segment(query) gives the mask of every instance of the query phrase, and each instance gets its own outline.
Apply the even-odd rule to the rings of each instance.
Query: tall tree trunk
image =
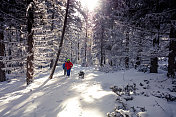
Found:
[[[101,48],[100,53],[100,66],[103,66],[103,57],[104,59],[103,54],[103,43],[101,38],[101,45],[100,50]]]
[[[175,69],[176,63],[175,59],[176,55],[176,29],[173,25],[170,30],[170,42],[169,49],[170,53],[169,51],[168,65],[168,71],[167,76],[170,77],[174,77],[175,75]]]
[[[151,59],[150,72],[151,73],[158,73],[158,58],[156,57],[152,58]]]
[[[34,22],[34,17],[33,4],[33,0],[28,0],[28,2],[27,2],[30,6],[27,12],[28,16],[27,17],[28,22],[27,20],[28,38],[27,43],[28,47],[27,52],[28,53],[27,60],[27,71],[26,76],[27,76],[26,80],[27,84],[28,85],[33,82],[34,67],[33,64],[34,55],[33,46],[33,35],[34,31],[32,31],[32,27]]]
[[[2,82],[6,80],[5,71],[1,69],[5,68],[5,66],[2,60],[1,62],[2,59],[3,61],[3,57],[5,53],[5,46],[3,42],[4,37],[3,32],[4,31],[0,31],[0,78],[0,82]],[[0,30],[3,29],[2,27]]]
[[[151,57],[150,71],[150,73],[158,73],[158,57],[153,57],[152,59]],[[156,22],[156,27],[158,31],[157,38],[156,37],[153,41],[153,47],[155,47],[155,49],[159,49],[158,48],[159,44],[160,32],[159,34],[160,30],[160,22],[159,18],[157,24]],[[159,0],[154,1],[156,2],[156,13],[160,13],[160,9]],[[154,53],[154,56],[156,56],[156,53]],[[155,51],[157,52],[158,50]]]
[[[137,69],[137,67],[141,64],[140,57],[138,55],[136,59],[135,69]]]
[[[11,44],[12,40],[13,30],[11,25],[10,28],[8,31],[9,35],[8,36],[9,40],[7,41],[9,42],[8,47],[8,57],[9,55],[8,60],[11,61],[12,61],[12,50],[11,46],[14,46]],[[11,62],[10,64],[7,65],[7,67],[11,68],[12,66]],[[7,73],[10,74],[11,74],[11,70],[7,70]]]
[[[100,42],[101,40],[100,44],[101,42],[100,47],[101,45],[100,50],[100,66],[103,66],[104,52],[103,53],[104,40],[104,27],[102,26],[101,25],[102,30],[101,34],[102,32],[101,37],[101,38]]]
[[[85,39],[85,50],[84,54],[85,52],[84,59],[85,59],[84,62],[85,62],[84,65],[86,65],[87,61],[87,36]],[[87,34],[86,33],[86,35],[87,35]]]
[[[141,32],[139,40],[139,47],[137,53],[136,61],[135,65],[135,69],[137,69],[139,65],[140,67],[141,63],[141,57],[142,47],[142,43],[143,33]]]
[[[103,60],[104,58],[104,66],[106,63],[106,59],[104,54]]]
[[[72,44],[73,45],[71,41],[71,48],[70,46],[71,53],[70,51],[71,57],[72,58],[70,58],[72,62],[73,58],[72,48]]]
[[[80,59],[79,55],[80,56],[79,50],[80,52],[80,46],[79,48],[80,44],[78,41],[78,56],[77,61],[81,60]]]
[[[65,17],[64,22],[62,34],[60,43],[59,48],[55,62],[52,69],[51,73],[49,77],[51,80],[53,77],[53,75],[55,71],[58,60],[61,52],[64,38],[66,27],[67,23],[67,19],[69,7],[70,0],[67,0],[67,5]]]
[[[86,18],[86,29],[85,42],[85,56],[84,60],[85,58],[84,63],[85,61],[84,65],[86,66],[87,62],[87,47],[88,35],[88,18]]]
[[[151,57],[150,69],[150,73],[158,73],[158,57],[153,57],[152,59]],[[159,23],[158,30],[157,39],[156,37],[153,41],[153,47],[156,47],[154,48],[158,49],[159,44],[159,40],[160,34],[159,33],[160,25]],[[155,54],[154,52],[154,56],[156,56],[156,52]],[[159,51],[157,50],[155,50],[155,52]]]
[[[127,53],[128,56],[129,51],[129,31],[127,31],[126,34],[126,51],[125,52]],[[129,68],[129,58],[127,55],[125,58],[125,67],[128,68]],[[127,30],[128,30],[128,29],[127,28]]]

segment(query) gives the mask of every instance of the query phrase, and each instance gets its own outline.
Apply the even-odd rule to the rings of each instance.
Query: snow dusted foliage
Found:
[[[130,1],[123,0],[119,1],[119,0],[112,1],[114,0],[105,1],[107,0],[101,0],[101,8],[99,8],[94,16],[94,30],[93,28],[94,38],[93,36],[94,42],[93,48],[94,54],[94,63],[104,67],[108,64],[112,66],[122,67],[127,69],[133,67],[142,71],[144,71],[140,69],[146,69],[148,71],[156,73],[158,72],[158,63],[159,57],[168,57],[169,51],[168,47],[169,45],[169,35],[171,26],[171,22],[175,19],[175,15],[174,11],[175,7],[171,5],[176,3],[172,0],[166,3],[166,1],[162,0],[155,1],[153,0],[146,1],[142,0],[128,0]],[[173,55],[175,59],[175,54],[173,54]],[[174,51],[176,50],[172,49]],[[173,69],[175,68],[171,67]]]
[[[3,82],[5,78],[5,71],[7,76],[7,74],[26,77],[26,70],[32,77],[41,72],[47,71],[50,67],[51,68],[55,60],[58,49],[58,44],[59,46],[62,31],[65,12],[66,4],[65,0],[56,1],[48,0],[42,1],[44,0],[22,1],[12,0],[8,1],[4,0],[1,2],[0,13],[0,17],[1,37],[0,41],[1,47],[0,62],[0,75]],[[66,32],[66,39],[64,42],[64,46],[62,50],[62,56],[59,58],[62,63],[66,58],[70,58],[74,62],[81,63],[83,60],[83,55],[85,51],[81,51],[85,46],[85,31],[83,28],[83,26],[85,15],[81,7],[79,1],[73,0],[70,5],[69,14],[69,21]],[[29,73],[30,69],[26,69],[26,59],[28,62],[29,68],[31,68],[31,72]]]
[[[159,58],[168,57],[168,76],[174,77],[176,52],[175,45],[175,34],[176,30],[175,25],[176,16],[175,11],[175,0],[170,0],[167,2],[164,0],[117,0],[100,0],[100,7],[96,9],[96,12],[92,13],[90,17],[88,9],[82,9],[80,2],[77,0],[71,0],[68,16],[68,26],[67,24],[61,55],[59,59],[59,64],[67,58],[70,58],[72,62],[82,64],[82,66],[87,66],[93,64],[112,70],[123,69],[128,69],[133,67],[141,71],[147,72],[148,71],[156,73],[158,68],[158,64]],[[28,57],[31,57],[30,63],[34,75],[41,71],[46,71],[53,66],[60,41],[63,27],[63,23],[65,14],[66,2],[65,0],[20,0],[2,0],[0,10],[0,42],[1,46],[0,61],[0,77],[4,80],[5,74],[16,74],[22,76],[28,71],[27,66],[29,61]],[[31,44],[30,51],[28,51],[29,44],[28,42],[31,38]],[[30,11],[32,8],[32,15]],[[92,19],[94,22],[90,23]],[[93,26],[93,32],[91,27],[91,26]]]
[[[35,60],[34,62],[37,73],[39,71],[44,71],[48,70],[49,66],[51,68],[55,60],[57,51],[58,51],[58,46],[60,43],[61,36],[63,28],[63,23],[65,14],[65,10],[66,4],[64,0],[62,1],[56,2],[48,0],[49,1],[38,1],[38,3],[36,3],[38,7],[38,9],[36,13],[36,25],[34,28],[35,32],[34,36],[35,38],[34,44],[35,52]],[[59,59],[59,63],[65,62],[66,58],[70,58],[73,63],[77,62],[78,54],[79,52],[80,54],[80,50],[78,50],[78,43],[81,45],[82,42],[79,42],[81,35],[80,33],[82,29],[82,22],[80,16],[81,14],[79,13],[80,9],[80,5],[77,1],[72,1],[70,4],[68,20],[64,42],[62,49],[61,55]],[[37,15],[38,11],[39,15]]]
[[[66,58],[70,58],[73,63],[76,63],[81,64],[84,66],[86,66],[91,63],[91,32],[89,15],[87,10],[83,9],[79,1],[75,0],[72,0],[70,4],[68,18],[68,25],[67,23],[65,38],[62,51],[62,56],[61,58],[65,60]]]
[[[0,10],[0,30],[1,34],[0,45],[1,51],[0,64],[0,72],[2,72],[2,71],[7,74],[5,75],[1,75],[4,73],[0,73],[0,81],[2,81],[6,80],[10,77],[14,77],[20,76],[20,77],[25,75],[25,69],[26,47],[26,31],[27,33],[26,26],[26,19],[25,14],[26,16],[25,1],[23,0],[17,0],[19,1],[14,0],[6,1],[7,0],[3,0],[1,1]]]
[[[107,2],[107,4],[104,0],[102,3],[102,9],[99,9],[94,17],[94,23],[95,23],[93,32],[94,34],[94,50],[95,54],[94,58],[95,62],[99,62],[96,64],[100,64],[100,66],[104,66],[106,64],[110,64],[108,65],[113,66],[124,67],[129,68],[130,64],[129,58],[130,50],[130,45],[131,45],[130,41],[132,41],[130,37],[131,35],[131,29],[127,26],[121,23],[120,19],[117,17],[119,16],[115,17],[116,16],[114,15],[119,15],[119,11],[115,13],[116,9],[115,8],[117,3],[112,1]],[[119,2],[118,5],[120,4]]]
[[[135,100],[141,100],[137,97],[142,96],[142,100],[146,100],[148,99],[151,101],[153,97],[154,99],[154,103],[152,103],[153,107],[158,107],[164,112],[166,112],[166,108],[162,106],[161,107],[162,103],[159,101],[156,100],[158,99],[163,100],[169,103],[172,102],[174,103],[176,101],[176,97],[174,93],[172,92],[175,92],[175,80],[170,81],[166,81],[169,79],[161,80],[157,80],[159,79],[152,81],[151,79],[149,80],[143,80],[143,82],[134,83],[128,84],[124,86],[112,86],[111,88],[113,92],[117,94],[117,98],[116,100],[117,106],[114,110],[113,112],[106,114],[110,117],[148,117],[150,108],[147,107],[147,103],[143,102],[142,103],[142,104],[146,104],[145,106],[141,106],[141,103],[138,103],[138,105]],[[166,116],[175,116],[171,114],[173,113],[167,113],[170,114]],[[169,82],[170,82],[170,86],[169,86],[165,84]],[[135,105],[136,103],[136,106],[133,105]]]
[[[61,34],[63,22],[63,16],[62,12],[64,11],[62,9],[64,2],[62,1],[61,0],[59,5],[58,2],[48,0],[44,1],[43,0],[41,1],[39,0],[35,3],[37,7],[35,13],[35,22],[33,30],[34,30],[34,60],[35,72],[36,74],[41,71],[47,71],[49,67],[50,68],[52,67],[55,57],[56,59],[56,54],[58,47]]]
[[[59,48],[59,46],[61,42],[61,36],[63,29],[64,19],[65,15],[66,1],[62,1],[56,2],[48,0],[49,1],[39,1],[35,3],[38,4],[36,9],[38,13],[35,13],[35,24],[33,29],[35,30],[34,37],[34,51],[35,57],[34,55],[35,72],[36,74],[41,71],[45,71],[52,67],[54,62],[56,58],[56,54]],[[67,58],[70,58],[73,63],[81,63],[83,59],[82,54],[83,56],[82,49],[83,48],[85,43],[84,38],[84,23],[83,21],[85,17],[85,15],[82,9],[81,8],[81,3],[75,0],[72,0],[69,4],[68,15],[67,19],[68,19],[64,36],[64,42],[63,40],[61,55],[59,55],[59,60],[58,64],[60,64],[64,62]],[[86,49],[84,49],[85,51],[86,53]]]
[[[79,8],[81,7],[79,2],[77,2],[74,0],[70,3],[68,18],[68,21],[66,29],[65,40],[63,45],[62,54],[63,57],[60,58],[63,58],[65,60],[66,58],[70,58],[70,60],[74,63],[78,63],[79,60],[77,59],[80,59],[80,55],[78,55],[78,53],[81,54],[80,49],[82,45],[81,39],[82,25],[83,25],[82,21],[82,17],[83,17],[81,13],[79,11],[80,9]]]
[[[24,38],[28,37],[27,36],[24,32],[22,32],[14,27],[6,27],[6,28],[4,32],[5,48],[5,56],[4,60],[5,64],[5,69],[4,69],[9,75],[9,77],[12,76],[18,77],[19,76],[21,77],[25,75],[26,64],[25,59],[27,57],[26,54],[26,48],[25,50],[26,40]]]

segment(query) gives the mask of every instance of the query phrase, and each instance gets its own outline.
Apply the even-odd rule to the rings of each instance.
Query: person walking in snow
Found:
[[[67,59],[67,62],[65,63],[65,67],[67,71],[67,75],[69,78],[71,70],[71,69],[73,66],[73,65],[70,61],[70,59]]]
[[[64,76],[66,75],[66,70],[67,72],[65,65],[66,61],[67,62],[66,60],[64,64],[63,64]]]

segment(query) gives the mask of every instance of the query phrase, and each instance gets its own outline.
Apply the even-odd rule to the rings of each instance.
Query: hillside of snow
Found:
[[[113,117],[117,116],[122,117],[133,117],[137,116],[142,117],[176,117],[176,80],[172,79],[167,79],[165,71],[161,71],[157,74],[153,74],[138,72],[134,69],[109,73],[106,73],[98,71],[94,68],[88,67],[82,67],[75,64],[71,72],[71,77],[67,77],[63,76],[63,71],[61,67],[58,67],[56,71],[53,79],[48,79],[49,75],[49,72],[38,76],[30,86],[26,86],[25,79],[20,78],[16,79],[11,79],[10,82],[4,82],[0,83],[0,117],[108,117],[106,116]],[[85,79],[78,79],[78,74],[82,69],[85,73]]]

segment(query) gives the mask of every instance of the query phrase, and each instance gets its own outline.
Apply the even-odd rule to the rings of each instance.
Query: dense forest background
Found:
[[[100,69],[105,71],[134,68],[144,72],[148,71],[151,73],[158,73],[159,60],[165,60],[167,64],[164,69],[168,71],[168,77],[174,77],[176,69],[176,0],[100,0],[99,6],[94,11],[90,11],[82,6],[80,1],[76,0],[0,0],[0,77],[0,81],[5,81],[12,77],[25,77],[28,85],[32,82],[36,75],[46,71],[50,71],[54,66],[56,59],[58,59],[57,65],[61,65],[64,62],[66,58],[70,58],[74,64],[80,64],[85,67],[94,65],[100,67]],[[63,37],[63,42],[60,55],[58,57],[57,53],[61,44],[61,37]],[[65,19],[67,19],[67,24],[64,25]],[[68,15],[66,18],[66,10],[68,10]],[[63,30],[65,27],[65,32],[63,35]]]

